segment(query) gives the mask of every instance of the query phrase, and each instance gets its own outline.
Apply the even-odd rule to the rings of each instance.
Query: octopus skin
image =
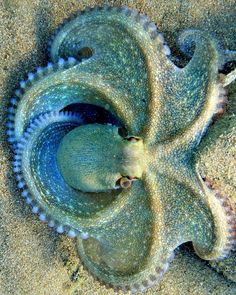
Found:
[[[188,64],[182,68],[177,67],[169,58],[170,50],[153,22],[149,21],[148,17],[126,7],[107,7],[90,8],[81,12],[61,26],[53,35],[49,48],[50,61],[45,68],[38,67],[36,73],[29,73],[26,80],[20,82],[20,87],[11,100],[7,132],[15,154],[14,169],[23,197],[40,219],[59,232],[77,238],[78,253],[88,270],[101,281],[112,287],[135,293],[145,290],[160,282],[174,256],[174,250],[181,244],[191,241],[198,256],[206,260],[216,260],[225,258],[232,248],[235,241],[235,212],[229,201],[222,199],[200,175],[196,166],[195,154],[200,142],[214,118],[224,111],[226,100],[225,86],[235,79],[235,73],[225,77],[219,76],[218,71],[222,60],[216,40],[205,33],[195,30],[187,30],[180,35],[179,41],[185,48],[194,46],[194,53]],[[101,122],[78,110],[86,104],[109,113],[105,122]]]

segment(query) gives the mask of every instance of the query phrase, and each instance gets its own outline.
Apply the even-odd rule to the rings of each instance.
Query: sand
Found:
[[[149,15],[152,20],[156,22],[160,30],[164,35],[172,50],[176,51],[176,38],[181,30],[188,28],[199,28],[215,34],[220,41],[222,50],[227,49],[236,50],[235,29],[233,25],[235,11],[234,0],[222,1],[218,0],[162,1],[99,1],[31,0],[0,0],[0,118],[1,122],[0,129],[0,272],[0,295],[69,295],[116,294],[112,289],[108,290],[85,271],[77,256],[74,245],[75,241],[55,233],[33,215],[28,207],[20,197],[11,168],[12,154],[6,141],[5,130],[6,116],[8,101],[16,88],[20,80],[25,78],[27,73],[33,71],[36,66],[45,66],[47,61],[47,41],[55,28],[69,15],[79,9],[96,4],[108,3],[118,5],[127,5],[136,8]],[[206,261],[200,260],[192,251],[185,248],[177,251],[175,259],[160,285],[146,292],[148,294],[175,295],[195,294],[199,295],[212,294],[236,294],[236,284],[231,282],[213,270]]]

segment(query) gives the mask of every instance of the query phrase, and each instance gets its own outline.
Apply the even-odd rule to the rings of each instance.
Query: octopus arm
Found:
[[[160,197],[164,214],[163,217],[163,231],[164,231],[166,247],[176,247],[184,242],[191,241],[197,254],[202,258],[206,260],[211,260],[220,259],[226,256],[232,248],[234,236],[234,228],[235,216],[231,207],[227,202],[224,203],[218,195],[209,189],[197,175],[193,176],[191,183],[182,182],[181,175],[169,176],[165,174],[158,174],[157,192]]]
[[[41,115],[31,122],[26,131],[17,144],[14,166],[14,170],[17,175],[18,187],[22,189],[22,197],[25,198],[27,203],[31,204],[33,213],[38,214],[40,219],[47,222],[49,226],[53,227],[60,233],[65,232],[72,237],[78,235],[83,238],[92,237],[104,232],[109,232],[110,224],[115,232],[115,223],[124,217],[122,211],[127,212],[132,209],[131,206],[136,203],[136,199],[142,196],[145,200],[146,192],[139,182],[133,185],[131,190],[115,190],[102,193],[85,193],[79,190],[74,189],[67,184],[60,172],[57,161],[57,151],[62,138],[71,130],[83,124],[83,119],[79,116],[71,113],[57,112],[54,111]]]
[[[67,59],[69,60],[60,59],[57,64],[53,64],[49,63],[47,67],[38,69],[36,73],[30,73],[27,80],[21,82],[20,87],[16,92],[16,96],[11,99],[11,112],[9,115],[9,124],[10,130],[13,126],[14,133],[10,140],[12,142],[19,140],[31,120],[42,114],[53,110],[60,111],[71,104],[82,103],[93,104],[104,108],[112,113],[115,117],[121,121],[126,128],[132,131],[136,127],[134,118],[138,115],[134,110],[132,113],[132,106],[129,100],[129,95],[124,95],[123,89],[116,89],[111,86],[106,79],[102,79],[101,75],[89,73],[88,69],[90,61],[79,62],[72,58]],[[119,118],[115,115],[118,114]]]
[[[173,251],[184,242],[192,241],[195,250],[201,258],[211,260],[225,257],[233,245],[230,230],[234,228],[233,213],[229,214],[228,208],[203,184],[198,186],[184,184],[176,178],[159,173],[155,175],[149,173],[143,176],[143,188],[142,193],[136,194],[119,216],[115,219],[98,235],[85,241],[78,239],[77,245],[79,253],[83,263],[96,277],[110,286],[124,291],[141,292],[159,282],[168,267],[169,263],[173,257]]]
[[[138,191],[131,189],[131,192],[134,196],[126,207],[107,227],[101,230],[99,235],[85,241],[78,239],[77,246],[82,261],[92,274],[100,280],[104,282],[109,286],[126,291],[131,291],[132,293],[141,292],[158,283],[168,268],[169,264],[173,257],[173,247],[164,247],[164,241],[161,230],[161,225],[162,215],[159,201],[155,193],[152,189],[147,180],[142,184],[138,182],[134,183],[134,187],[138,187]],[[154,211],[159,209],[160,212]]]
[[[127,111],[127,117],[133,115],[132,119],[134,123],[130,131],[132,134],[140,135],[149,115],[150,104],[154,104],[155,109],[158,102],[158,90],[153,86],[153,82],[156,81],[156,72],[164,73],[168,76],[176,68],[168,58],[169,48],[164,42],[163,36],[158,32],[154,23],[149,20],[147,16],[139,14],[136,10],[132,10],[126,7],[117,8],[108,6],[99,8],[96,7],[83,12],[79,12],[77,16],[67,22],[60,28],[55,33],[50,43],[50,56],[53,62],[57,62],[60,57],[66,58],[70,56],[84,59],[88,58],[88,52],[90,52],[90,62],[87,67],[87,71],[100,76],[103,80],[107,82],[108,87],[123,91],[124,95],[122,99],[116,102],[131,107]],[[158,81],[158,89],[161,89],[162,82]]]
[[[165,83],[163,93],[163,105],[162,112],[157,112],[156,117],[156,125],[154,126],[156,130],[156,141],[168,141],[173,145],[188,145],[196,146],[199,142],[213,118],[218,112],[222,112],[223,105],[225,101],[225,91],[218,78],[218,71],[220,63],[220,57],[218,48],[214,39],[205,33],[195,30],[189,30],[182,33],[180,37],[180,42],[184,48],[194,46],[194,53],[192,58],[188,64],[182,69],[177,69],[173,75]]]

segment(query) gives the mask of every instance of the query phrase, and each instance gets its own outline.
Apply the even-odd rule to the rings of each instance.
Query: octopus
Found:
[[[214,189],[207,178],[199,174],[196,159],[198,145],[212,122],[224,112],[226,101],[226,86],[235,79],[235,71],[223,76],[219,74],[222,57],[216,40],[206,33],[196,30],[186,30],[179,36],[178,44],[185,50],[194,53],[185,67],[179,67],[172,62],[170,50],[155,25],[148,17],[126,7],[113,7],[107,6],[90,8],[77,14],[57,29],[49,43],[50,61],[45,68],[38,67],[35,73],[29,73],[27,79],[21,82],[10,102],[7,133],[14,152],[13,167],[22,196],[39,218],[60,233],[66,233],[69,237],[76,238],[76,244],[80,258],[89,271],[108,286],[125,291],[142,292],[160,282],[174,256],[175,249],[183,243],[192,242],[196,255],[205,260],[219,260],[227,257],[234,244],[236,236],[236,216],[230,200]]]

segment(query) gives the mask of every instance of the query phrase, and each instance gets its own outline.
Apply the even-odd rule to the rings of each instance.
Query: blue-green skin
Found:
[[[92,57],[74,65],[63,65],[54,66],[54,70],[44,70],[33,82],[26,81],[25,92],[20,97],[14,122],[14,133],[16,141],[20,139],[31,120],[40,114],[49,111],[58,111],[73,103],[89,103],[101,106],[107,109],[118,117],[130,136],[135,136],[142,140],[145,153],[140,153],[140,158],[144,157],[141,176],[129,189],[117,190],[111,193],[89,194],[72,190],[58,175],[58,183],[50,182],[46,164],[56,152],[62,139],[72,128],[69,123],[56,123],[47,129],[41,130],[29,140],[32,144],[26,145],[24,157],[27,169],[22,165],[22,172],[32,197],[47,215],[75,230],[87,233],[88,240],[78,239],[78,250],[89,271],[106,283],[124,290],[141,291],[159,282],[171,259],[174,249],[185,242],[192,241],[197,254],[204,259],[217,259],[225,255],[229,249],[228,217],[221,203],[205,185],[198,174],[195,166],[194,153],[213,118],[222,108],[224,90],[218,79],[218,70],[220,59],[216,43],[211,37],[198,31],[185,31],[180,38],[179,43],[194,42],[195,52],[190,62],[182,69],[176,67],[166,55],[166,49],[163,44],[162,38],[144,16],[126,8],[112,8],[108,7],[80,13],[56,32],[51,45],[50,54],[51,60],[55,63],[62,57],[76,56],[81,48],[91,47],[93,52]],[[44,151],[41,158],[37,156],[40,149]],[[50,154],[47,144],[54,151]],[[37,182],[36,187],[31,184]]]

